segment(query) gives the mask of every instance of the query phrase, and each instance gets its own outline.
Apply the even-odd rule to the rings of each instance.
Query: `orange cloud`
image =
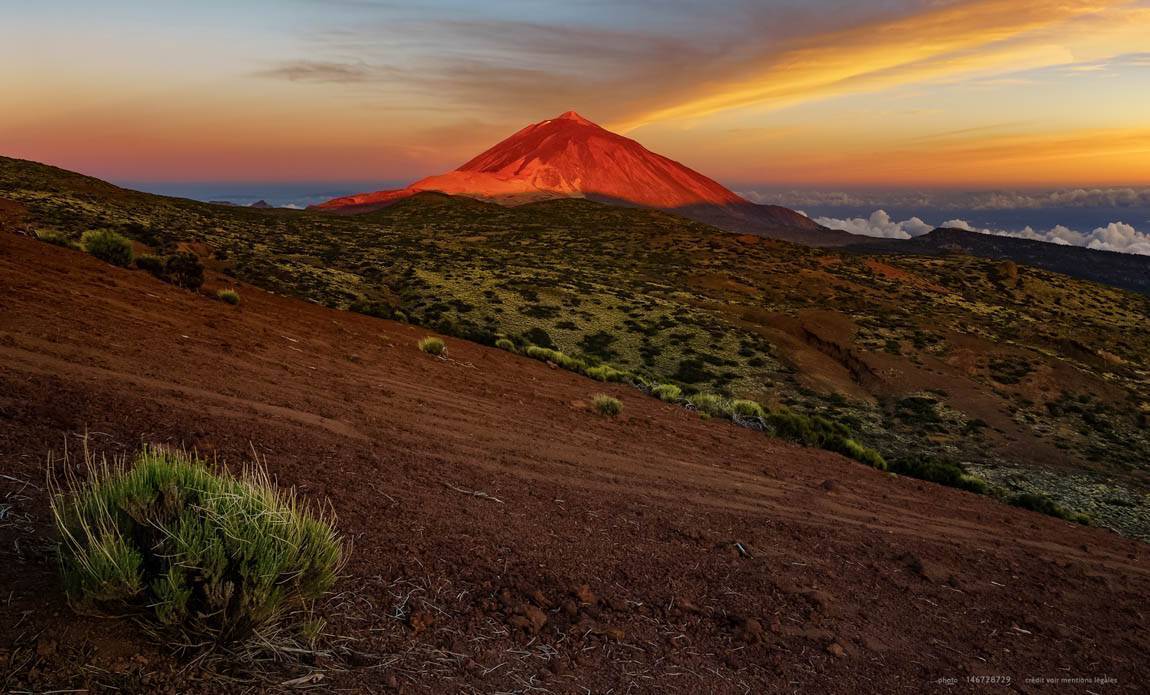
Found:
[[[1074,19],[1085,18],[1130,4],[1123,0],[969,0],[907,17],[872,22],[844,30],[807,37],[794,47],[762,57],[758,63],[744,70],[746,75],[682,99],[677,104],[647,111],[613,126],[624,132],[655,122],[703,117],[730,109],[751,106],[777,107],[824,96],[893,86],[994,68],[1016,70],[1071,61],[1072,53],[1041,32]],[[1024,39],[1033,34],[1038,45],[1028,44]],[[1124,16],[1114,18],[1115,23],[1131,19]]]

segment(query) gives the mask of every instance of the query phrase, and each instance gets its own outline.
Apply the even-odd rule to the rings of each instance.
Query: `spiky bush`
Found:
[[[59,556],[66,592],[71,605],[81,612],[132,617],[159,631],[176,632],[189,642],[225,644],[245,640],[262,627],[280,623],[287,613],[322,596],[333,586],[342,563],[343,545],[327,514],[314,514],[290,491],[278,490],[261,467],[253,466],[239,476],[213,472],[204,463],[185,454],[146,449],[131,464],[87,461],[87,482],[69,476],[63,489],[55,485],[51,508],[60,535]]]
[[[665,402],[676,402],[682,397],[682,391],[679,386],[672,384],[662,384],[654,386],[651,390],[651,394],[657,398]]]
[[[418,346],[421,351],[436,356],[441,356],[445,354],[447,350],[446,345],[443,340],[437,337],[429,336],[422,339],[418,342]]]
[[[110,264],[122,267],[128,267],[132,262],[134,257],[132,243],[128,238],[109,230],[92,230],[83,233],[80,241],[82,248],[91,255]]]
[[[509,339],[505,338],[501,338],[496,341],[495,346],[500,349],[511,352],[516,352],[516,347],[514,342]]]
[[[622,410],[623,407],[621,401],[606,394],[596,394],[592,400],[592,405],[597,412],[603,415],[611,417],[618,415]]]
[[[238,305],[241,301],[240,296],[236,290],[232,289],[219,289],[216,294],[217,298],[231,305]]]

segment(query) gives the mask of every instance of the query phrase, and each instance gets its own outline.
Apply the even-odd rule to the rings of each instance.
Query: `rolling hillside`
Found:
[[[348,217],[309,212],[233,208],[136,193],[60,170],[15,160],[0,160],[0,193],[9,229],[58,232],[68,239],[96,226],[116,229],[161,252],[190,248],[211,268],[275,292],[375,316],[404,320],[492,345],[502,335],[518,345],[535,344],[679,385],[689,392],[714,391],[841,422],[903,471],[925,460],[960,467],[987,480],[1004,495],[1039,494],[1127,535],[1150,536],[1150,509],[1145,494],[1150,456],[1150,336],[1144,330],[1150,311],[1146,297],[1032,268],[965,256],[922,257],[846,254],[728,233],[663,212],[604,205],[584,200],[552,200],[513,208],[426,192],[374,213]]]

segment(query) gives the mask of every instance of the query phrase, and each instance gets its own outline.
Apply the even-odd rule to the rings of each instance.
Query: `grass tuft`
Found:
[[[293,492],[277,489],[264,469],[254,465],[238,476],[210,470],[204,463],[184,453],[145,449],[129,465],[86,458],[86,482],[71,475],[62,490],[54,483],[51,510],[60,536],[59,559],[69,603],[79,612],[133,617],[157,632],[170,632],[182,637],[185,644],[227,644],[244,641],[264,627],[280,624],[290,612],[319,598],[332,588],[343,561],[343,545],[327,514],[313,514]]]
[[[422,339],[418,342],[418,346],[421,351],[436,356],[442,356],[446,354],[447,348],[443,340],[437,337],[429,336]]]
[[[662,401],[673,403],[678,401],[682,396],[682,390],[679,386],[672,384],[662,384],[654,386],[651,390],[651,394]]]
[[[605,394],[596,394],[592,399],[592,405],[598,413],[606,416],[613,417],[621,413],[623,406],[620,400]]]
[[[514,342],[509,339],[505,338],[501,338],[496,341],[495,346],[500,349],[511,352],[517,352],[517,350]]]
[[[117,233],[107,230],[91,230],[86,232],[81,236],[80,243],[83,249],[94,257],[113,265],[124,267],[131,265],[134,257],[133,249],[131,240]]]
[[[219,289],[216,294],[217,298],[231,305],[239,305],[241,300],[240,296],[236,290],[232,289]]]

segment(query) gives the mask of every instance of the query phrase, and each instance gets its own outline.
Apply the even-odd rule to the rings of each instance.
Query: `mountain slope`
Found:
[[[315,504],[330,501],[341,531],[356,544],[333,601],[316,606],[330,636],[315,661],[274,679],[273,685],[302,676],[325,690],[427,693],[513,691],[671,693],[739,694],[777,689],[826,693],[919,693],[925,683],[972,674],[1103,674],[1133,685],[1150,679],[1142,606],[1150,588],[1150,564],[1145,546],[1098,529],[1078,527],[948,488],[889,476],[825,452],[795,447],[716,420],[708,421],[622,386],[596,383],[512,354],[449,338],[450,361],[423,355],[415,346],[425,329],[329,309],[240,285],[243,303],[235,307],[161,283],[144,272],[114,268],[81,253],[0,232],[0,443],[4,541],[1,545],[0,688],[13,691],[250,692],[253,684],[219,679],[158,649],[125,622],[73,615],[66,607],[49,541],[54,539],[44,480],[47,451],[76,450],[85,431],[96,454],[132,452],[144,443],[194,447],[203,455],[238,468],[257,451],[276,480]],[[585,404],[599,390],[623,399],[624,412],[612,420],[593,414]],[[209,290],[234,280],[209,273]]]
[[[855,238],[843,232],[825,229],[808,218],[785,207],[753,204],[711,179],[679,163],[655,153],[631,139],[613,133],[572,112],[528,126],[449,173],[422,179],[403,189],[360,194],[339,198],[314,207],[320,210],[344,213],[357,213],[378,209],[420,192],[433,191],[512,204],[556,198],[582,197],[602,202],[668,210],[736,232],[745,232],[819,245],[847,244]]]
[[[1039,492],[1122,533],[1150,538],[1150,378],[1149,298],[1025,266],[1003,279],[998,262],[958,254],[936,257],[840,253],[729,233],[659,211],[561,198],[512,207],[425,191],[367,215],[342,216],[315,212],[225,207],[128,191],[50,167],[0,158],[0,202],[0,225],[11,207],[15,230],[47,230],[74,240],[89,228],[112,228],[164,252],[194,247],[209,266],[278,293],[383,317],[395,317],[490,344],[503,336],[610,363],[662,382],[780,405],[850,425],[863,442],[893,459],[955,461],[1012,492]]]

